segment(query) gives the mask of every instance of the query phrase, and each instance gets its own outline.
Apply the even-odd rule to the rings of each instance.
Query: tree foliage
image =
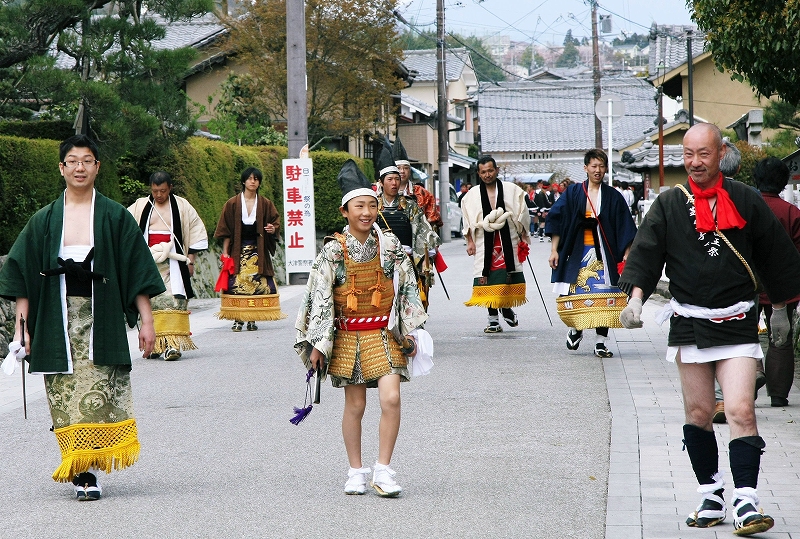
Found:
[[[400,42],[403,50],[426,50],[436,48],[437,40],[437,35],[435,30],[409,30],[399,35],[398,39]]]
[[[768,97],[776,94],[789,103],[800,106],[800,78],[796,67],[800,64],[800,34],[797,30],[800,19],[800,2],[779,0],[694,0],[692,18],[706,35],[708,44],[716,65],[720,71],[727,70],[733,73],[732,79],[741,81],[745,79],[758,93]]]
[[[565,45],[562,53],[557,60],[555,66],[561,68],[569,68],[577,66],[580,57],[578,49],[572,41],[567,41],[565,38]]]
[[[309,142],[312,146],[327,137],[356,136],[381,130],[376,124],[388,109],[392,94],[399,92],[400,82],[395,73],[395,64],[402,56],[402,48],[395,31],[391,0],[308,0],[306,6],[308,128]],[[285,119],[287,111],[286,40],[286,0],[256,0],[250,7],[246,16],[231,23],[230,46],[235,49],[248,68],[252,82],[260,90],[260,96],[251,100],[252,107],[272,118]]]
[[[539,68],[545,66],[545,58],[540,54],[531,46],[528,46],[523,52],[520,58],[519,64],[531,70],[531,71]]]
[[[287,146],[288,140],[286,135],[278,131],[271,125],[272,119],[267,111],[259,106],[261,90],[250,74],[239,75],[231,74],[221,87],[221,96],[215,110],[215,115],[208,123],[208,127],[211,132],[221,136],[225,142],[248,145]]]
[[[505,71],[492,60],[491,54],[478,36],[471,36],[463,37],[455,34],[449,37],[455,42],[455,46],[466,46],[471,53],[473,64],[478,80],[492,82],[496,82],[505,80]]]
[[[478,36],[465,36],[455,33],[449,33],[445,39],[446,47],[451,48],[458,48],[465,47],[470,53],[477,78],[481,81],[504,81],[506,74],[501,67],[496,64],[492,58],[490,52]],[[418,31],[410,30],[400,35],[398,39],[404,50],[424,50],[435,49],[437,44],[436,32],[429,30]]]
[[[764,109],[764,126],[768,128],[775,129],[779,128],[796,130],[800,131],[800,107],[783,100],[776,100],[768,103]]]
[[[4,2],[0,12],[0,115],[7,118],[29,119],[33,113],[45,108],[50,117],[73,122],[82,103],[89,121],[89,132],[98,142],[106,160],[126,154],[143,155],[162,152],[172,144],[184,140],[194,128],[181,87],[183,75],[195,53],[192,49],[158,50],[152,44],[165,36],[165,24],[209,12],[213,6],[213,0],[78,0],[25,0],[16,2]]]
[[[577,46],[580,45],[580,40],[577,39],[572,36],[572,32],[571,29],[568,29],[564,39],[563,45],[566,47],[569,45]]]

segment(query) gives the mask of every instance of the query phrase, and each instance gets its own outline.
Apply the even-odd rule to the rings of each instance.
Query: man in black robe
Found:
[[[734,483],[733,502],[735,534],[748,535],[769,530],[774,524],[773,518],[758,511],[757,480],[764,440],[758,435],[754,406],[754,391],[757,359],[763,356],[758,340],[756,300],[757,274],[774,306],[771,322],[772,339],[778,344],[786,341],[790,329],[784,302],[800,292],[800,256],[783,228],[758,193],[749,186],[723,177],[718,166],[725,152],[718,127],[701,123],[688,130],[684,138],[684,165],[690,176],[688,182],[658,196],[638,231],[618,286],[632,297],[619,318],[627,328],[641,327],[641,305],[653,292],[665,265],[672,299],[658,318],[670,321],[667,358],[677,362],[683,392],[685,413],[684,443],[700,486],[701,502],[685,523],[692,527],[710,527],[724,520],[727,512],[723,495],[724,481],[718,467],[718,450],[712,423],[714,411],[714,376],[718,379],[725,396],[726,414],[730,428],[729,461]]]

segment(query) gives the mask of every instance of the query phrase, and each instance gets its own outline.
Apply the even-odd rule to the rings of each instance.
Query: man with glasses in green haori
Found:
[[[28,354],[29,372],[43,374],[55,434],[61,450],[62,462],[52,477],[59,482],[73,482],[77,500],[98,500],[103,490],[97,481],[97,472],[128,467],[138,459],[140,448],[133,411],[130,379],[131,359],[126,332],[140,319],[139,348],[145,358],[152,352],[155,338],[150,298],[163,292],[165,288],[146,243],[134,219],[124,207],[97,192],[94,187],[100,165],[97,145],[86,135],[75,135],[61,143],[59,168],[67,187],[58,199],[38,211],[29,221],[16,240],[0,273],[0,296],[16,302],[15,335],[10,348],[23,347],[16,357]]]

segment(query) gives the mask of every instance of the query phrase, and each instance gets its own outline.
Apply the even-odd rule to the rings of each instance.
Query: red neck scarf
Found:
[[[696,231],[701,232],[707,232],[714,231],[717,227],[721,230],[736,228],[742,229],[747,222],[742,218],[726,190],[722,188],[723,176],[721,171],[714,185],[704,190],[699,187],[690,176],[689,183],[692,193],[695,198],[696,222]],[[716,223],[708,200],[716,196]],[[702,199],[704,203],[697,203]]]

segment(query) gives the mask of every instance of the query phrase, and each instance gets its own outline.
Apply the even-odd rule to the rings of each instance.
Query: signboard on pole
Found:
[[[288,283],[292,273],[309,273],[316,256],[316,243],[313,176],[313,164],[310,158],[286,159],[282,161],[283,178],[284,228],[286,271]]]
[[[608,128],[608,156],[609,164],[608,168],[609,184],[613,184],[613,170],[612,166],[613,160],[613,123],[625,115],[624,101],[620,97],[613,95],[604,95],[595,103],[595,112],[597,116]]]

